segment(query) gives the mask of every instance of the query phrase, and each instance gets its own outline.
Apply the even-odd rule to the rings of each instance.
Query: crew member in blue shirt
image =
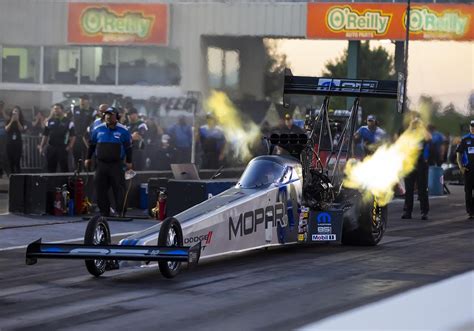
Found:
[[[119,114],[117,109],[113,107],[109,107],[104,114],[105,122],[98,126],[93,132],[89,142],[88,154],[85,163],[86,168],[90,168],[92,155],[93,156],[95,152],[97,163],[95,174],[95,186],[97,194],[97,201],[101,216],[110,216],[110,202],[108,196],[109,187],[113,190],[117,212],[122,215],[125,208],[124,197],[125,193],[124,160],[127,169],[132,169],[132,159],[131,136],[129,132],[125,126],[119,123]]]
[[[404,211],[401,218],[404,219],[412,219],[412,214],[414,202],[414,194],[415,184],[417,185],[418,191],[418,195],[420,203],[421,217],[422,220],[428,220],[429,205],[428,190],[428,175],[429,167],[428,163],[431,139],[430,133],[425,129],[425,138],[420,144],[420,153],[413,171],[405,177],[405,196]],[[408,130],[415,130],[421,125],[423,125],[419,117],[415,117],[410,124]]]
[[[364,156],[372,153],[375,151],[375,147],[386,138],[386,132],[377,125],[377,121],[374,115],[368,115],[367,120],[367,125],[359,128],[354,135],[355,142],[360,143],[357,147],[356,155],[360,156]]]
[[[472,193],[474,186],[474,120],[470,120],[470,133],[464,136],[461,141],[456,150],[457,158],[457,162],[460,170],[464,178],[465,199],[466,209],[470,219],[474,219],[474,210],[473,197]]]

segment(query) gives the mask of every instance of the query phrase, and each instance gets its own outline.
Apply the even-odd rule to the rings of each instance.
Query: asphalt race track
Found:
[[[107,273],[98,280],[89,275],[82,261],[52,260],[41,260],[34,266],[25,266],[25,248],[8,248],[14,246],[21,246],[40,237],[45,241],[67,240],[82,237],[87,222],[52,218],[30,219],[5,215],[0,216],[0,330],[133,330],[254,330],[286,330],[293,329],[338,313],[428,284],[436,282],[474,269],[474,221],[466,220],[461,186],[450,186],[452,195],[430,199],[431,210],[429,221],[421,221],[417,208],[413,220],[401,220],[402,201],[394,201],[389,208],[389,228],[383,241],[378,247],[352,247],[336,245],[293,246],[267,250],[260,250],[212,261],[205,261],[192,270],[185,270],[173,280],[164,279],[159,273],[157,267],[123,269]],[[132,222],[111,222],[112,233],[125,233],[149,227],[154,221],[136,220]]]

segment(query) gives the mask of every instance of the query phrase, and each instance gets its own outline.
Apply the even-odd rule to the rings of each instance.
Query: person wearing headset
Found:
[[[97,162],[94,181],[97,194],[97,202],[101,216],[110,216],[110,202],[108,196],[109,187],[113,190],[116,206],[116,211],[122,216],[125,208],[124,201],[125,192],[124,159],[127,170],[132,169],[132,158],[131,135],[125,126],[119,123],[120,116],[118,110],[113,107],[108,107],[104,114],[105,122],[95,128],[90,138],[87,157],[85,161],[86,170],[91,166],[91,158],[95,154]]]

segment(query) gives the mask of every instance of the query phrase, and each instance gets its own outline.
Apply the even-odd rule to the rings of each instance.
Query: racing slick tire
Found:
[[[183,246],[183,236],[181,227],[178,220],[171,217],[167,217],[163,222],[160,229],[158,239],[158,246],[165,246],[169,247],[178,246]],[[179,273],[181,262],[173,261],[159,261],[159,267],[160,271],[165,278],[173,278]]]
[[[109,245],[111,242],[110,229],[107,221],[105,217],[100,216],[96,216],[91,218],[87,226],[84,238],[84,245]],[[98,277],[103,274],[106,270],[107,264],[107,260],[98,259],[96,260],[85,260],[85,264],[87,269],[89,273],[96,277]]]
[[[355,219],[349,221],[348,223],[346,218],[344,222],[342,237],[342,243],[346,245],[373,246],[377,245],[383,237],[386,229],[388,215],[387,206],[379,206],[375,198],[373,197],[367,201],[364,201],[360,195],[353,205],[353,210],[351,214],[355,215]]]

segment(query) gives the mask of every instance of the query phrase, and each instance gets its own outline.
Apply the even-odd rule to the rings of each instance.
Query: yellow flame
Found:
[[[405,177],[415,168],[417,160],[421,151],[421,145],[426,136],[426,129],[421,125],[411,125],[399,138],[393,145],[385,144],[378,148],[373,155],[366,157],[363,161],[349,160],[345,168],[345,173],[346,177],[343,183],[345,187],[356,189],[368,195],[372,195],[376,198],[379,205],[383,206],[389,203],[392,199],[394,194],[393,188],[401,179]]]
[[[213,90],[205,103],[206,109],[215,115],[218,125],[223,129],[227,142],[231,144],[233,153],[235,157],[243,161],[249,161],[252,156],[250,148],[254,143],[256,139],[260,138],[261,133],[259,128],[253,121],[247,120],[244,121],[239,114],[239,112],[235,106],[225,93],[216,91]]]

